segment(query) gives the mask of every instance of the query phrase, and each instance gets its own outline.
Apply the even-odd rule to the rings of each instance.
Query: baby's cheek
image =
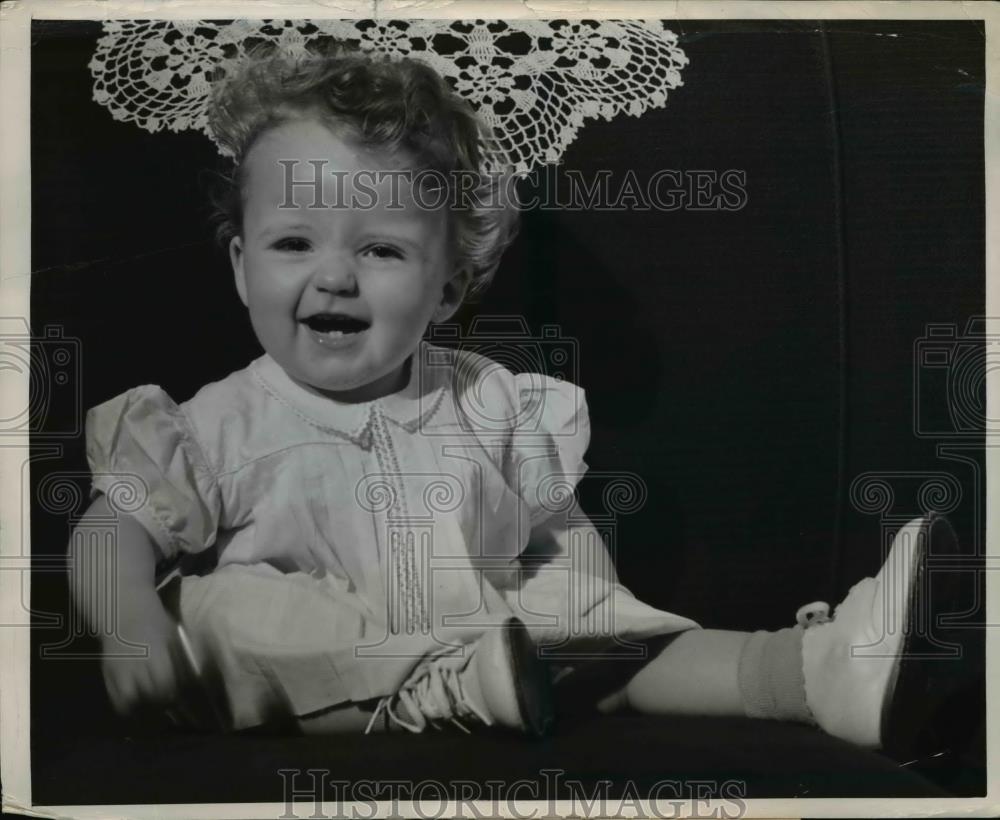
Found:
[[[413,272],[410,276],[403,278],[390,287],[386,288],[382,296],[383,311],[395,320],[404,323],[418,323],[431,313],[438,300],[438,294],[430,282],[421,281],[420,272]]]
[[[259,307],[266,309],[272,309],[282,307],[295,300],[297,295],[293,277],[284,274],[283,270],[263,269],[255,272],[252,276],[248,278],[248,294],[257,302]]]

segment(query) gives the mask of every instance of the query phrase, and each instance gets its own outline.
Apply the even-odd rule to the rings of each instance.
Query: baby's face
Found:
[[[230,250],[237,286],[261,345],[291,377],[304,386],[343,401],[367,401],[400,389],[405,383],[404,366],[430,321],[447,319],[464,296],[464,277],[449,268],[447,210],[422,208],[414,201],[406,180],[372,186],[372,172],[404,169],[398,158],[370,152],[336,136],[318,122],[306,120],[284,124],[262,135],[246,157],[242,235],[233,239]],[[313,179],[313,161],[322,161],[323,197],[313,208],[315,192],[310,186],[297,185],[293,192],[293,207],[284,207],[288,172],[297,180]],[[374,208],[322,207],[325,203],[351,202],[352,193],[362,205],[376,199]],[[363,185],[377,189],[375,198],[349,182],[364,170]],[[293,169],[281,166],[278,160],[297,160]]]

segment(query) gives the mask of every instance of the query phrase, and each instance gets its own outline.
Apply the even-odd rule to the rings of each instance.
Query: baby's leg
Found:
[[[286,725],[304,716],[320,718],[326,726],[355,724],[358,710],[351,708],[394,692],[423,654],[438,646],[431,635],[386,635],[366,619],[362,609],[330,580],[299,573],[286,574],[262,565],[227,565],[206,576],[185,578],[180,592],[179,619],[206,663],[214,668],[229,708],[232,728],[240,730],[265,725]]]
[[[669,636],[657,647],[652,645],[649,659],[619,687],[597,701],[597,709],[606,712],[627,708],[644,713],[715,716],[741,716],[787,720],[811,723],[815,721],[807,703],[803,655],[804,625],[772,632],[760,631],[752,633],[733,631],[694,629]]]
[[[629,707],[640,712],[709,715],[741,715],[812,723],[837,737],[868,747],[887,746],[910,754],[918,739],[921,709],[940,695],[921,661],[922,653],[935,646],[933,635],[923,634],[921,623],[936,624],[942,613],[953,612],[953,592],[946,587],[930,595],[928,557],[957,554],[957,539],[947,519],[935,514],[912,520],[898,531],[879,574],[856,583],[831,616],[828,605],[818,602],[799,608],[795,628],[750,633],[692,630],[667,640],[644,665],[608,695],[595,701],[604,712]]]
[[[739,661],[750,633],[716,630],[695,629],[674,635],[624,686],[598,701],[600,711],[612,711],[625,707],[649,714],[730,715],[743,716],[745,712],[739,685]]]

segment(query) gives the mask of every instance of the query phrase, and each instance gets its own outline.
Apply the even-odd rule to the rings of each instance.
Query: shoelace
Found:
[[[384,697],[380,700],[365,730],[367,735],[378,718],[384,711],[394,723],[414,733],[421,733],[428,724],[439,730],[438,721],[447,720],[466,733],[471,733],[460,718],[477,717],[484,725],[491,725],[492,721],[466,694],[462,686],[459,669],[431,662],[420,668],[395,694]],[[394,704],[400,701],[416,722],[409,722],[394,711]]]
[[[815,601],[799,608],[796,613],[796,624],[804,628],[832,621],[833,619],[830,615],[830,608],[828,603],[820,601]]]

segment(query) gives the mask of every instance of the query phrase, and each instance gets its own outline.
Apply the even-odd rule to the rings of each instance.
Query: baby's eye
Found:
[[[364,254],[379,260],[396,259],[404,259],[402,251],[390,245],[382,244],[376,244],[365,248]]]
[[[275,241],[271,246],[274,250],[297,253],[307,251],[311,249],[311,244],[308,240],[301,237],[285,237]]]

